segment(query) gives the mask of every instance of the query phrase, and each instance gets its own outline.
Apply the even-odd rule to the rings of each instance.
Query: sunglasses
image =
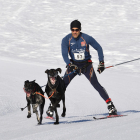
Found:
[[[81,29],[71,29],[72,32],[76,31],[77,32]]]

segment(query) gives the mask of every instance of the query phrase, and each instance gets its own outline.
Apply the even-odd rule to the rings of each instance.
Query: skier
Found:
[[[105,89],[100,84],[98,81],[92,64],[91,57],[89,49],[89,45],[91,45],[98,53],[99,59],[99,63],[97,71],[98,71],[100,75],[104,70],[105,69],[103,52],[102,48],[94,38],[86,34],[81,32],[81,23],[77,20],[73,20],[70,25],[71,33],[66,36],[62,39],[61,50],[62,48],[62,55],[64,60],[66,64],[67,69],[64,76],[64,80],[66,87],[68,86],[70,82],[77,74],[77,72],[80,76],[82,72],[90,82],[94,88],[98,91],[100,95],[104,100],[107,104],[107,107],[109,111],[109,115],[117,115],[117,111],[111,100],[111,99]],[[72,72],[74,72],[73,73],[67,76],[66,75],[70,73]],[[69,59],[68,54],[70,55],[71,59]],[[75,71],[76,69],[76,73]]]

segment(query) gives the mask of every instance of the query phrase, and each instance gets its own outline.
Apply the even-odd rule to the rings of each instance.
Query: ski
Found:
[[[99,120],[104,119],[113,118],[126,116],[128,115],[110,115],[108,116],[107,116],[99,118],[93,117],[95,120]]]
[[[54,118],[52,117],[47,116],[46,118],[45,116],[45,119],[49,119],[54,120]]]

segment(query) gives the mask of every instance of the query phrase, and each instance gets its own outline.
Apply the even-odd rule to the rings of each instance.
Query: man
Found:
[[[104,63],[104,58],[102,48],[97,42],[94,38],[84,33],[80,32],[81,30],[81,23],[77,20],[73,20],[70,25],[71,33],[66,36],[62,39],[62,55],[64,60],[66,64],[67,69],[63,80],[64,80],[66,87],[68,86],[70,82],[77,74],[81,75],[82,72],[90,82],[95,89],[99,92],[100,96],[104,99],[107,104],[108,109],[109,111],[109,115],[117,115],[117,111],[105,89],[101,86],[97,79],[96,75],[94,71],[89,50],[89,45],[90,45],[98,52],[99,60],[98,72],[101,73],[103,72],[105,68]],[[68,53],[71,58],[72,59],[69,59],[68,55]]]

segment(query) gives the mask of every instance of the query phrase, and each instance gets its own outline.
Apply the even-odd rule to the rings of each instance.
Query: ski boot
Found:
[[[117,115],[117,110],[114,105],[112,101],[108,101],[110,102],[107,102],[107,107],[109,111],[109,116],[112,115]]]
[[[46,110],[46,114],[50,117],[53,117],[54,111],[51,103],[50,106],[49,105],[47,112]],[[58,105],[55,107],[60,108],[60,104],[56,104]]]
[[[50,106],[49,105],[47,112],[46,110],[46,114],[50,117],[53,117],[54,111],[52,105],[51,107],[51,103]]]

